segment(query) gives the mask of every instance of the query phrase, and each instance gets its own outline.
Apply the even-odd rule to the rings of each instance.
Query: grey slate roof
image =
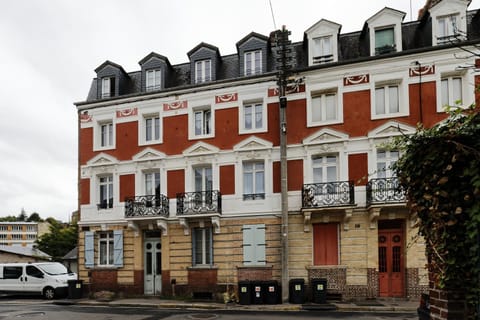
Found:
[[[378,55],[371,58],[369,48],[368,26],[366,23],[361,31],[353,32],[339,35],[338,50],[338,62],[312,67],[308,67],[308,45],[306,36],[303,41],[292,44],[292,48],[296,69],[301,70],[311,68],[321,68],[329,65],[351,63],[367,59],[378,59]],[[432,23],[428,10],[420,20],[402,24],[402,43],[403,51],[389,53],[381,56],[393,56],[421,50],[432,50]],[[219,56],[215,81],[234,80],[244,78],[241,71],[239,53],[223,56]],[[172,66],[164,90],[169,90],[195,86],[192,82],[192,63],[188,62]],[[147,94],[142,92],[141,79],[141,71],[127,73],[129,81],[116,96],[108,99],[114,99],[120,96]],[[469,41],[475,40],[477,43],[480,39],[480,10],[467,11],[467,37]],[[276,68],[276,48],[271,48],[268,40],[267,68],[264,73],[274,72]],[[85,104],[99,99],[97,78],[94,78],[86,101],[77,103],[77,105]],[[189,57],[202,47],[213,50],[219,55],[218,47],[202,42],[187,53]],[[268,37],[253,32],[237,42],[237,46],[253,36],[267,41]],[[107,60],[95,70],[99,70],[106,65],[116,66],[123,72],[121,67]],[[153,54],[160,56],[168,61],[167,58],[152,52],[146,58]],[[445,47],[449,45],[441,45]]]
[[[32,247],[14,246],[0,246],[0,252],[4,252],[28,257],[35,257],[45,259],[51,259],[51,256],[45,253],[38,249]]]

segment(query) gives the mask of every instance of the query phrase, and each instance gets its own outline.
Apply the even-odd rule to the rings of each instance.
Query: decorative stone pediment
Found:
[[[326,128],[325,128],[311,135],[303,140],[303,144],[306,145],[314,145],[328,143],[337,143],[346,141],[349,137],[348,134],[338,131]]]
[[[166,156],[164,153],[159,151],[152,148],[145,148],[145,149],[133,156],[132,159],[136,161],[147,161],[164,159]]]
[[[406,134],[410,134],[414,133],[416,129],[409,125],[394,121],[389,121],[369,132],[368,135],[369,138],[383,138],[401,135]]]
[[[235,145],[233,148],[234,151],[250,151],[265,150],[270,149],[274,146],[273,145],[272,143],[266,140],[253,136],[252,136],[248,138]]]
[[[87,162],[87,165],[90,166],[100,166],[113,165],[118,163],[118,159],[108,154],[104,153],[100,153]]]
[[[184,150],[183,155],[186,156],[191,156],[208,155],[215,154],[219,152],[219,148],[204,142],[198,142],[196,143],[190,147]]]

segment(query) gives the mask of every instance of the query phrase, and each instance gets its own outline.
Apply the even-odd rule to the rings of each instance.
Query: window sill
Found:
[[[372,120],[383,119],[396,118],[408,116],[410,114],[403,112],[397,112],[399,113],[383,114],[372,114],[371,119]]]
[[[192,270],[196,271],[201,270],[217,270],[218,268],[218,266],[214,265],[213,266],[207,265],[199,265],[197,266],[191,266],[187,267],[187,270]]]
[[[343,123],[343,119],[335,119],[337,120],[319,121],[310,121],[307,123],[307,127],[314,127],[330,125],[337,124],[341,124]]]
[[[273,269],[273,265],[269,264],[257,265],[253,265],[253,264],[251,265],[243,265],[235,267],[239,270],[242,269]]]

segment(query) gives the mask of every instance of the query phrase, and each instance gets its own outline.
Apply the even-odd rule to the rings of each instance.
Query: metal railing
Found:
[[[302,191],[302,208],[316,208],[338,206],[352,205],[355,203],[354,194],[354,185],[353,181],[339,181],[335,182],[304,184]]]
[[[222,209],[221,206],[221,195],[220,191],[216,190],[209,191],[201,191],[195,192],[177,193],[177,215],[201,214],[212,213],[217,213],[221,214]]]
[[[395,44],[391,44],[389,45],[383,45],[385,46],[375,48],[375,54],[378,55],[385,54],[393,52],[396,52],[396,46]]]
[[[389,203],[398,203],[406,201],[405,193],[399,182],[397,177],[393,177],[389,178],[381,178],[373,179],[369,180],[366,186],[366,200],[368,205],[372,204]]]
[[[125,198],[125,217],[137,217],[156,216],[169,217],[169,201],[167,197],[161,194],[159,195],[145,195]]]
[[[313,57],[313,63],[315,64],[319,64],[331,62],[333,61],[333,54],[328,54],[330,55],[319,56]]]

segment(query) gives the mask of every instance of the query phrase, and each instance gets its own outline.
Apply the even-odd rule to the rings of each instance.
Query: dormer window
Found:
[[[211,61],[209,58],[208,60],[204,60],[198,61],[195,62],[195,83],[200,83],[204,82],[211,81]]]
[[[104,77],[106,78],[102,78],[102,86],[101,97],[104,98],[108,98],[114,96],[115,84],[115,78],[113,77]]]
[[[321,63],[325,63],[333,61],[332,44],[332,36],[325,36],[321,37],[318,37],[313,39],[313,62],[314,64]]]
[[[334,62],[338,62],[338,51],[339,45],[338,41],[341,25],[324,19],[322,19],[305,31],[306,39],[308,42],[308,65],[311,66],[319,64]]]
[[[157,69],[153,70],[148,70],[146,73],[146,91],[153,91],[161,89],[161,71],[160,69]]]
[[[443,43],[451,41],[456,41],[459,34],[457,24],[458,15],[448,15],[450,16],[445,16],[437,18],[437,43]]]
[[[402,51],[402,22],[405,17],[405,13],[391,8],[385,7],[366,21],[368,27],[370,48],[370,55],[372,56],[385,54]]]
[[[384,28],[375,30],[375,54],[378,55],[393,52],[397,51],[396,50],[395,38],[394,27],[386,27],[388,28]]]
[[[453,42],[464,40],[466,39],[467,23],[467,18],[466,14],[468,5],[470,1],[432,1],[432,5],[428,10],[430,14],[432,23],[432,44],[435,45],[447,44]]]
[[[262,73],[262,52],[261,50],[258,50],[254,51],[246,52],[244,62],[245,60],[245,76],[253,75]]]

